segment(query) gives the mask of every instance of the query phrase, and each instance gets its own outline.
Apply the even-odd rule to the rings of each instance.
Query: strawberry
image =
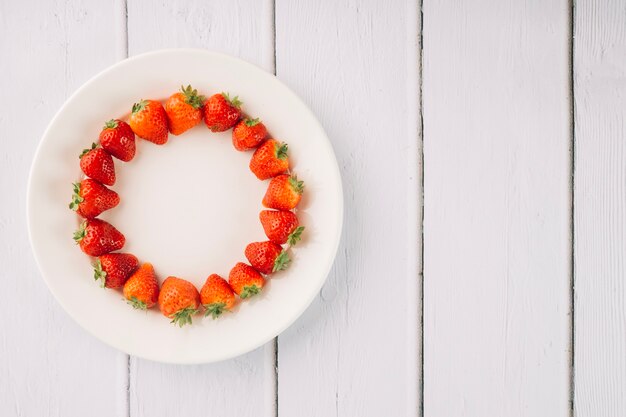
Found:
[[[136,151],[135,134],[129,125],[125,122],[118,119],[107,121],[99,136],[99,140],[102,147],[113,156],[123,161],[127,162],[133,159]]]
[[[170,276],[163,283],[159,294],[158,301],[161,312],[167,317],[171,319],[171,323],[177,324],[181,327],[187,324],[192,324],[192,315],[199,311],[200,303],[200,295],[193,284],[185,280],[176,277]]]
[[[265,210],[260,212],[259,217],[266,235],[271,241],[277,244],[283,244],[287,243],[291,246],[293,246],[301,239],[301,235],[304,229],[304,226],[299,226],[299,222],[297,217],[292,211],[283,211]]]
[[[204,108],[204,119],[205,123],[210,130],[214,132],[220,132],[228,130],[235,125],[241,116],[241,112],[240,107],[242,103],[236,96],[232,100],[227,93],[222,93],[211,96],[206,102]]]
[[[212,274],[207,279],[200,292],[201,302],[205,308],[205,316],[211,315],[213,319],[217,318],[225,311],[231,310],[236,301],[234,293],[227,281],[217,274]]]
[[[288,147],[286,143],[280,143],[273,139],[267,139],[254,153],[251,159],[249,166],[252,172],[256,175],[258,179],[263,180],[271,178],[288,170],[289,166],[288,155]]]
[[[245,250],[245,255],[251,266],[259,272],[267,275],[282,270],[287,269],[291,260],[290,259],[288,253],[279,245],[270,241],[266,241],[264,242],[260,242],[250,243]]]
[[[80,156],[80,166],[84,174],[103,184],[110,186],[114,184],[116,179],[115,174],[114,163],[111,155],[106,150],[99,148],[97,144],[93,143],[91,148],[83,150]]]
[[[197,91],[189,85],[186,88],[181,85],[181,92],[178,92],[169,97],[165,104],[165,110],[168,119],[169,131],[174,135],[179,135],[195,126],[201,122],[203,114],[202,109],[204,96],[198,95]]]
[[[168,140],[168,130],[167,115],[161,103],[155,100],[142,100],[138,103],[135,103],[132,108],[132,112],[129,121],[130,126],[136,135],[144,139],[159,145],[165,144]]]
[[[112,208],[118,205],[120,200],[119,195],[114,191],[92,179],[88,178],[78,183],[74,183],[72,200],[69,205],[69,208],[76,211],[79,215],[85,218],[94,218],[103,212]]]
[[[290,210],[296,207],[300,201],[304,188],[303,181],[299,181],[295,175],[292,176],[284,174],[275,177],[271,180],[262,202],[265,207],[283,210]]]
[[[121,288],[130,276],[138,267],[138,260],[134,255],[127,253],[109,253],[101,256],[97,258],[94,264],[94,279],[100,281],[102,287],[113,288]]]
[[[154,306],[157,301],[159,293],[159,285],[152,264],[148,263],[144,263],[130,276],[124,285],[123,290],[124,297],[133,308],[145,310]]]
[[[265,282],[261,274],[249,265],[239,262],[231,270],[229,276],[229,283],[234,292],[239,295],[240,298],[245,299],[260,293],[263,287]]]
[[[254,119],[246,119],[239,121],[232,131],[232,139],[234,147],[239,151],[243,151],[255,148],[264,140],[267,135],[267,130],[265,126],[258,118]]]
[[[125,236],[110,224],[102,220],[96,219],[87,219],[81,223],[80,227],[74,234],[74,239],[80,246],[82,251],[88,255],[96,257],[121,249],[125,243]]]

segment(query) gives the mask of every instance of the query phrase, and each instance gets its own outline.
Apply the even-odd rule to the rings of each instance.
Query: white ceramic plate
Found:
[[[343,212],[341,180],[335,156],[325,132],[307,106],[289,89],[276,78],[253,65],[232,57],[200,50],[180,49],[152,52],[120,62],[94,77],[70,97],[51,122],[40,143],[31,170],[28,194],[28,219],[31,244],[43,276],[51,291],[66,311],[85,329],[106,343],[130,354],[157,361],[177,363],[203,363],[227,359],[250,351],[272,339],[296,320],[318,293],[331,267],[339,243]],[[96,139],[105,121],[111,118],[128,116],[133,103],[143,98],[165,99],[183,84],[190,84],[206,96],[223,91],[240,96],[246,114],[262,119],[272,136],[288,143],[292,169],[307,186],[297,215],[306,228],[303,239],[292,251],[293,262],[290,268],[271,279],[261,295],[240,304],[234,311],[217,320],[195,316],[193,325],[182,328],[173,325],[156,309],[146,312],[135,311],[124,302],[119,291],[101,289],[93,279],[91,261],[73,242],[72,235],[80,220],[68,207],[72,183],[81,178],[78,155]],[[251,152],[238,152],[232,147],[231,132],[212,134],[203,123],[178,137],[171,135],[167,145],[159,146],[137,138],[137,156],[129,164],[115,160],[117,181],[113,188],[122,196],[120,205],[101,216],[125,234],[127,243],[123,249],[154,265],[160,281],[171,274],[187,279],[200,288],[209,274],[217,273],[225,277],[237,261],[245,261],[244,248],[249,242],[266,240],[258,216],[267,182],[258,181],[248,168]]]

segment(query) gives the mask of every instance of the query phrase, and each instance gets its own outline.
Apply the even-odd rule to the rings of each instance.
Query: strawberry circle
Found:
[[[205,98],[189,85],[172,95],[163,103],[159,100],[140,100],[134,104],[128,122],[116,117],[109,119],[100,133],[99,142],[93,144],[80,155],[80,167],[86,178],[73,185],[73,194],[69,207],[84,219],[73,238],[84,253],[94,258],[94,277],[103,288],[120,289],[128,304],[136,309],[145,310],[157,306],[164,315],[180,327],[192,323],[192,316],[204,310],[204,315],[217,319],[241,300],[246,300],[262,292],[266,281],[274,273],[288,268],[291,263],[290,252],[300,239],[304,229],[299,223],[296,210],[304,190],[304,184],[290,171],[287,144],[274,139],[260,119],[251,117],[242,111],[240,98],[223,92]],[[101,213],[118,205],[120,198],[117,193],[107,187],[115,184],[115,172],[113,158],[129,163],[135,156],[135,137],[160,145],[166,145],[170,134],[177,136],[203,122],[210,132],[222,132],[233,128],[232,139],[234,150],[252,153],[249,168],[259,180],[267,182],[268,188],[262,202],[267,209],[258,215],[268,241],[248,243],[244,252],[249,264],[240,261],[229,271],[227,280],[211,272],[200,290],[188,281],[174,276],[166,277],[161,287],[150,262],[141,262],[132,254],[119,252],[125,244],[125,236],[112,225],[98,218]]]

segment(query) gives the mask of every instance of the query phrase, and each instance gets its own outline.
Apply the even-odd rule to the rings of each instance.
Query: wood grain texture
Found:
[[[339,162],[344,186],[345,215],[342,241],[334,267],[320,295],[302,317],[278,339],[278,410],[280,416],[418,416],[419,400],[418,380],[419,294],[419,197],[420,189],[419,154],[418,7],[416,2],[394,1],[392,5],[372,1],[324,2],[278,0],[276,4],[276,26],[277,76],[295,90],[314,111],[329,135]]]
[[[130,415],[151,417],[181,415],[234,415],[240,417],[275,416],[275,361],[274,342],[270,343],[244,356],[220,363],[198,366],[179,366],[167,365],[131,358],[130,375]],[[130,56],[151,50],[172,47],[200,47],[223,52],[240,57],[272,71],[274,58],[272,4],[247,1],[224,1],[208,2],[200,0],[181,2],[128,0],[128,48]]]
[[[575,415],[580,417],[626,416],[626,288],[624,254],[626,250],[626,39],[626,3],[617,0],[601,2],[578,0],[575,9],[574,80],[575,102],[575,321]]]
[[[20,2],[0,2],[0,87],[3,97],[0,113],[0,193],[2,200],[0,207],[0,280],[3,284],[0,310],[0,415],[5,416],[126,416],[126,396],[123,389],[127,378],[125,355],[106,346],[78,327],[63,311],[45,286],[33,259],[26,231],[26,188],[29,169],[37,145],[47,124],[68,96],[86,80],[115,61],[116,52],[108,21],[113,19],[114,10],[107,2],[91,1],[80,2],[60,1],[41,2],[31,0]],[[68,199],[72,188],[68,182]],[[71,233],[61,238],[71,239]]]
[[[571,214],[570,210],[571,138],[569,47],[570,26],[568,1],[482,1],[467,3],[424,0],[423,91],[424,139],[424,416],[567,416],[570,412],[570,344]]]

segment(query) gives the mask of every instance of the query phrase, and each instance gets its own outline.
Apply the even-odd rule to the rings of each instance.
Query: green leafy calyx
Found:
[[[190,306],[177,311],[169,318],[173,319],[171,321],[172,324],[177,324],[180,328],[188,324],[192,324],[192,315],[198,312],[197,308]]]
[[[239,100],[238,96],[235,96],[235,97],[231,99],[228,93],[224,93],[223,91],[222,95],[227,102],[232,106],[238,108],[240,108],[243,103]]]
[[[117,120],[113,119],[111,119],[105,123],[105,127],[102,129],[114,129],[118,127],[118,123]]]
[[[213,303],[204,305],[205,309],[204,317],[211,315],[213,319],[217,319],[225,310],[226,312],[226,303]]]
[[[83,221],[80,225],[78,230],[74,232],[73,238],[77,244],[85,237],[86,231],[86,227],[87,221]]]
[[[70,203],[69,204],[69,208],[72,210],[76,211],[78,208],[80,203],[84,202],[84,198],[80,195],[80,183],[73,183],[73,190],[72,199]]]
[[[79,160],[80,159],[85,155],[91,151],[97,148],[98,146],[98,144],[94,142],[91,147],[91,148],[84,149],[79,156]]]
[[[134,114],[143,111],[148,104],[148,102],[149,101],[141,99],[139,103],[134,103],[132,107],[132,113]]]
[[[298,181],[297,176],[294,175],[289,178],[289,183],[293,191],[298,194],[302,194],[304,190],[304,182],[302,181]]]
[[[258,118],[254,118],[256,119],[245,119],[244,123],[245,123],[246,126],[251,127],[255,126],[260,123],[260,119]]]
[[[245,299],[253,296],[259,294],[261,290],[257,285],[254,284],[250,286],[245,286],[239,296],[240,296],[241,299]]]
[[[287,251],[286,250],[282,250],[280,254],[276,257],[272,271],[273,272],[275,272],[287,269],[291,261]]]
[[[147,309],[147,304],[134,296],[132,296],[128,301],[127,299],[127,303],[133,307],[134,309],[145,310]]]
[[[107,273],[102,268],[101,261],[97,258],[93,265],[94,269],[94,280],[99,281],[100,281],[100,285],[103,289],[104,288],[106,283],[106,279]]]
[[[275,147],[275,157],[282,160],[287,159],[288,155],[288,145],[284,142],[279,145],[280,146]]]
[[[289,246],[294,246],[297,242],[301,240],[301,235],[305,228],[304,226],[298,226],[289,236],[288,235],[287,242]]]
[[[202,107],[204,103],[205,97],[198,94],[197,90],[192,88],[190,84],[187,87],[181,86],[181,91],[185,97],[185,102],[193,107],[193,108],[198,109]]]

